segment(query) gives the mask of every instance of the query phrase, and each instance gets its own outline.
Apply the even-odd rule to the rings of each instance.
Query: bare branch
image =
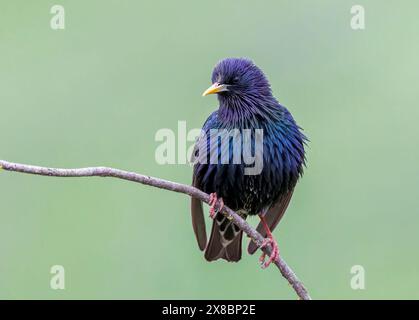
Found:
[[[130,181],[167,190],[185,194],[198,199],[208,204],[209,200],[209,195],[194,187],[165,180],[132,172],[106,167],[92,167],[73,169],[63,169],[42,167],[15,163],[0,160],[0,169],[3,168],[4,170],[37,175],[57,177],[90,177],[94,176],[105,177],[111,177]],[[280,271],[282,275],[289,283],[293,288],[300,299],[306,300],[310,300],[311,298],[303,284],[292,270],[281,257],[273,261]],[[221,212],[234,222],[249,237],[260,246],[263,242],[264,238],[252,227],[236,213],[225,205]],[[271,252],[271,246],[269,245],[262,249],[268,256]]]

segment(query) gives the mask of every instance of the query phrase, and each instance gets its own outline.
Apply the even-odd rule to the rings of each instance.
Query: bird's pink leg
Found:
[[[210,216],[213,220],[215,218],[216,214],[222,210],[224,206],[224,203],[222,198],[219,199],[219,201],[216,193],[212,193],[211,192],[209,201],[210,209]],[[219,207],[216,209],[217,202],[219,202]]]
[[[263,252],[259,260],[260,263],[263,269],[267,268],[271,263],[279,257],[279,248],[277,243],[275,239],[274,239],[270,229],[264,217],[265,216],[259,215],[260,218],[264,228],[267,234],[267,238],[265,238],[260,248],[263,248],[267,246],[267,245],[271,245],[272,249],[271,255],[267,261],[265,261],[266,257],[266,253]]]

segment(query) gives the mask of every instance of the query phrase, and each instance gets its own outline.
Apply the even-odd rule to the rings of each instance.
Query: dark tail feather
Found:
[[[213,223],[210,239],[207,247],[205,253],[205,257],[207,261],[212,261],[220,259],[224,259],[230,262],[236,262],[241,259],[242,249],[242,231],[230,221],[225,217],[221,214],[218,214],[214,220]]]
[[[244,232],[240,231],[238,236],[236,236],[236,237],[231,244],[227,246],[226,251],[225,257],[222,257],[228,261],[236,262],[240,260],[241,259],[242,251],[242,237],[243,233]]]

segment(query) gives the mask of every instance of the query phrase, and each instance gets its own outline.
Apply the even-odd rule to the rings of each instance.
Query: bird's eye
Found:
[[[237,84],[239,81],[239,77],[237,76],[233,78],[232,81],[233,84]]]

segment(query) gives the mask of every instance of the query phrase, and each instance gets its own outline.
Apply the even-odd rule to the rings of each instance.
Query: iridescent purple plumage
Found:
[[[207,193],[216,193],[228,207],[241,213],[243,217],[260,214],[264,215],[271,230],[273,230],[286,210],[296,184],[303,171],[305,160],[304,144],[306,139],[288,110],[273,97],[269,83],[262,71],[249,60],[240,58],[229,58],[219,62],[212,73],[213,84],[223,84],[224,91],[217,92],[220,107],[209,116],[202,129],[208,134],[197,141],[196,150],[204,148],[213,153],[214,149],[210,148],[210,130],[258,129],[263,130],[263,167],[259,175],[245,175],[246,163],[234,164],[230,156],[230,163],[195,163],[192,184]],[[191,206],[194,230],[201,250],[206,248],[205,257],[210,261],[221,258],[231,261],[238,261],[241,257],[241,244],[242,232],[222,215],[218,214],[214,221],[210,240],[207,246],[202,204],[194,198]],[[228,147],[232,155],[240,146],[230,143]],[[252,242],[248,247],[251,254],[258,248]],[[257,229],[266,237],[266,232],[261,223]],[[214,152],[221,152],[223,148],[217,147]]]

